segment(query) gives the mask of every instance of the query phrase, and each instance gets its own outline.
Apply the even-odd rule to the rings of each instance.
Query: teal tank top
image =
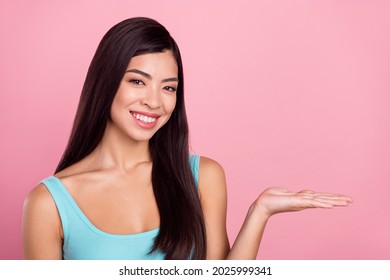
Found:
[[[41,181],[47,188],[53,197],[61,219],[64,234],[63,251],[63,259],[74,260],[95,260],[99,259],[106,260],[160,260],[164,259],[164,253],[157,251],[150,254],[149,253],[159,232],[159,228],[140,233],[123,235],[121,234],[111,234],[100,230],[92,224],[78,206],[75,201],[60,180],[56,176],[51,176]],[[190,165],[197,186],[198,184],[198,174],[200,157],[197,155],[190,155]]]

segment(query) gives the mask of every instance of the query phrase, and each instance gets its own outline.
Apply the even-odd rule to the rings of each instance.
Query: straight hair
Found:
[[[206,259],[206,235],[203,214],[194,178],[189,163],[188,125],[184,101],[184,88],[182,60],[178,46],[165,27],[153,19],[138,17],[125,20],[115,25],[105,34],[98,47],[90,65],[81,94],[77,111],[68,144],[56,169],[56,173],[81,160],[92,152],[102,140],[107,123],[110,118],[110,109],[118,88],[132,57],[143,54],[171,51],[177,63],[179,80],[176,95],[176,106],[168,122],[153,135],[149,142],[149,147],[153,165],[152,170],[152,184],[160,216],[160,228],[150,253],[157,251],[164,253],[166,259]]]

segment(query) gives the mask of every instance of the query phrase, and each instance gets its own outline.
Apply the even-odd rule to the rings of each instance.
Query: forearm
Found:
[[[248,211],[247,215],[236,239],[226,259],[232,259],[236,260],[241,259],[256,259],[256,258],[265,227],[269,217],[257,209],[256,210],[253,204]]]

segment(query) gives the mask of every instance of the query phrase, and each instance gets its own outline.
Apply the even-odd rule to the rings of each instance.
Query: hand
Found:
[[[284,188],[270,188],[262,192],[253,205],[268,217],[278,213],[297,211],[310,208],[332,208],[336,206],[346,206],[353,201],[351,198],[347,196],[329,193],[314,192],[310,190],[306,190],[298,192],[293,192]]]

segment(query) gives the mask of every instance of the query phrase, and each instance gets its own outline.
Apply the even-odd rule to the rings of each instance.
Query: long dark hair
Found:
[[[118,23],[107,32],[100,43],[90,65],[82,91],[70,139],[56,170],[58,172],[82,159],[91,153],[101,141],[110,115],[110,108],[118,88],[131,58],[140,54],[160,52],[168,50],[172,51],[178,65],[178,78],[177,97],[176,106],[169,121],[150,139],[149,146],[153,163],[152,174],[152,184],[160,215],[160,229],[153,246],[151,252],[159,250],[164,253],[166,259],[205,259],[206,251],[206,241],[204,220],[195,182],[189,165],[188,126],[184,103],[183,72],[181,57],[178,46],[167,30],[160,24],[154,20],[147,18],[131,18]]]

